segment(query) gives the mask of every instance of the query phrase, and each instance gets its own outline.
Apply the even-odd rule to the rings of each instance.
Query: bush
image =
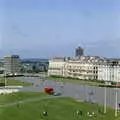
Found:
[[[5,86],[5,83],[0,83],[0,86]]]

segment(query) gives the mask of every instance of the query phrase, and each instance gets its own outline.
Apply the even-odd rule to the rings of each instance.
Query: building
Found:
[[[83,48],[79,47],[77,48],[76,48],[75,52],[75,56],[78,57],[80,57],[84,55],[84,51]]]
[[[48,73],[49,77],[50,75],[55,76],[69,77],[71,78],[82,79],[93,80],[97,80],[98,78],[98,66],[97,64],[99,59],[101,58],[97,57],[87,56],[82,56],[78,59],[79,58],[74,58],[70,59],[62,58],[56,59],[54,58],[49,61],[49,66]]]
[[[14,55],[10,56],[5,56],[4,59],[4,66],[6,74],[16,74],[20,73],[20,67],[21,69],[20,63],[20,59],[18,55]]]
[[[50,76],[62,76],[60,77],[64,76],[65,69],[64,71],[64,69],[66,61],[64,57],[62,58],[58,57],[60,58],[56,57],[58,58],[54,58],[49,61],[48,74]]]
[[[50,60],[49,59],[48,75],[51,76],[51,75],[54,76],[67,77],[79,79],[88,80],[108,81],[120,82],[120,59],[108,59],[97,56],[84,56],[84,52],[83,48],[79,47],[75,49],[75,57],[69,57],[67,58],[63,57],[59,58],[61,57],[54,58]]]
[[[119,63],[116,61],[109,61],[107,60],[103,62],[104,63],[99,64],[98,69],[98,80],[105,81],[109,81],[120,82],[120,63]]]
[[[68,77],[80,79],[89,80],[93,80],[97,79],[97,68],[94,64],[84,61],[86,62],[76,61],[69,61],[68,60],[67,65],[66,77]]]

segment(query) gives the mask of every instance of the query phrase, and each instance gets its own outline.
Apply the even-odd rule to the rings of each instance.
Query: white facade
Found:
[[[49,62],[49,66],[48,73],[49,77],[50,75],[53,76],[59,76],[68,77],[82,79],[88,79],[93,80],[97,79],[97,73],[98,75],[97,70],[98,72],[97,68],[98,69],[95,63],[94,65],[92,62],[89,62],[95,58],[93,57],[87,57],[88,60],[88,58],[91,60],[87,61],[86,60],[85,61],[86,57],[82,56],[81,59],[66,60],[65,58],[60,59],[60,58],[51,59]]]
[[[107,81],[111,81],[120,82],[120,64],[115,65],[111,65],[113,64],[107,62],[106,60],[98,58],[92,57],[88,57],[82,56],[81,59],[74,59],[70,60],[60,59],[53,59],[49,61],[49,64],[48,75],[57,76],[68,77],[87,80],[92,80]]]
[[[108,65],[99,65],[98,68],[98,80],[105,81],[110,81],[110,69]]]
[[[61,60],[62,61],[58,60],[60,61],[52,60],[50,61],[49,62],[48,75],[55,76],[63,76],[64,75],[64,71],[65,61]]]
[[[108,64],[104,65],[99,65],[98,68],[98,80],[101,80],[104,81],[102,80],[107,81],[111,81],[120,82],[120,65],[114,66],[112,66]]]
[[[92,79],[97,79],[97,75],[95,74],[97,74],[97,70],[96,65],[89,63],[85,62],[83,63],[79,61],[69,61],[65,64],[67,64],[66,67],[67,65],[66,76],[67,77],[75,78],[82,79],[89,79],[94,80]]]

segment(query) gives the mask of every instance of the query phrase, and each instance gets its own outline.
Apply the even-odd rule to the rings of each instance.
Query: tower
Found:
[[[9,74],[11,74],[12,72],[12,74],[19,73],[20,73],[20,59],[18,55],[13,55],[11,56],[5,56],[4,59],[4,64],[5,72]]]
[[[83,48],[79,46],[80,47],[77,47],[75,51],[75,55],[76,57],[80,57],[84,55],[84,52]]]

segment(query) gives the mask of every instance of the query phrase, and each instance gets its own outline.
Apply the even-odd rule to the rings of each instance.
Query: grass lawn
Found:
[[[13,85],[26,86],[33,85],[31,83],[18,81],[19,80],[15,80],[11,78],[6,78],[6,85],[8,86],[9,85]],[[4,78],[0,78],[0,83],[4,83]]]
[[[93,81],[81,80],[72,79],[70,78],[71,79],[67,78],[63,78],[51,77],[47,77],[48,80],[50,80],[63,81],[68,82],[76,84],[84,84],[82,85],[87,84],[88,85],[95,86],[104,85],[104,83],[97,82]]]
[[[68,98],[54,98],[56,99],[40,100],[42,101],[32,102],[24,103],[17,107],[17,105],[6,107],[0,109],[0,119],[3,120],[120,120],[120,113],[119,116],[115,118],[114,115],[114,110],[107,108],[107,114],[103,114],[98,112],[98,106],[88,103],[82,102],[78,102],[72,99]],[[78,119],[77,115],[75,114],[75,110],[78,110],[76,109],[82,110],[83,114],[82,113],[81,119]],[[95,114],[95,116],[91,119],[87,116],[87,112],[94,112]],[[45,110],[48,112],[48,115],[45,119],[42,114]],[[99,107],[102,111],[104,109],[101,107]]]
[[[0,105],[7,103],[15,102],[19,100],[22,100],[32,98],[34,98],[45,97],[49,95],[43,93],[37,92],[16,92],[18,93],[14,93],[8,94],[0,95]]]

